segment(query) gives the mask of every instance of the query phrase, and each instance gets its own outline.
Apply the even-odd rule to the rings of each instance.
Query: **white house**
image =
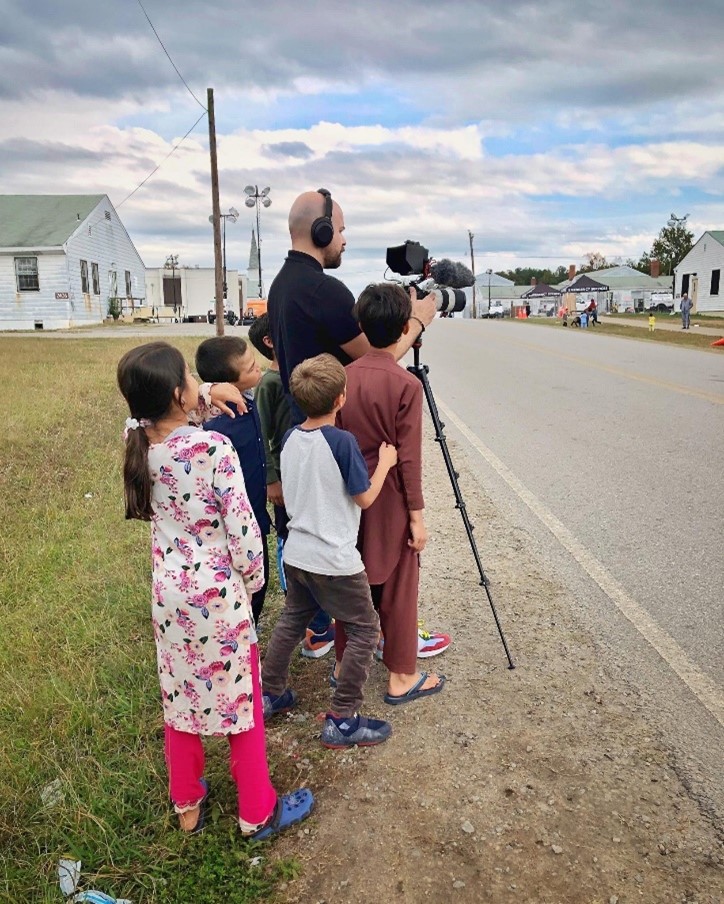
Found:
[[[164,267],[147,269],[145,274],[146,296],[146,304],[154,318],[177,318],[184,321],[205,320],[209,311],[215,308],[215,268],[185,267],[171,269]],[[226,307],[239,316],[241,308],[241,300],[238,270],[227,270],[226,275],[227,287],[227,298]]]
[[[112,298],[125,307],[143,304],[145,295],[145,275],[143,263],[108,197],[98,195],[0,195],[0,330],[55,329],[102,322],[108,313]]]
[[[590,278],[608,287],[608,292],[596,298],[600,312],[609,312],[616,309],[623,312],[629,308],[640,310],[648,309],[657,298],[668,298],[672,290],[672,276],[649,275],[627,265],[621,265],[586,273]],[[575,273],[566,280],[555,286],[565,293],[567,288],[578,277]],[[658,273],[658,263],[652,261],[652,271]],[[569,307],[572,299],[568,298]]]
[[[678,298],[685,290],[694,303],[694,311],[701,312],[720,311],[724,310],[724,286],[722,286],[721,275],[724,270],[724,230],[705,232],[675,269],[675,293]]]

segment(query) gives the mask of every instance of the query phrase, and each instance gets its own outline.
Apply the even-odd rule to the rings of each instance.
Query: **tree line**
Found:
[[[653,242],[650,251],[646,252],[637,260],[629,258],[625,262],[616,257],[610,261],[601,252],[590,252],[585,255],[585,259],[577,269],[578,273],[590,272],[624,264],[649,275],[652,260],[659,260],[661,275],[671,275],[678,264],[692,248],[694,235],[687,225],[688,214],[678,218],[673,212],[667,222]],[[563,265],[555,269],[526,267],[497,272],[502,276],[513,281],[517,285],[530,285],[533,278],[539,283],[554,285],[568,278],[568,269]]]

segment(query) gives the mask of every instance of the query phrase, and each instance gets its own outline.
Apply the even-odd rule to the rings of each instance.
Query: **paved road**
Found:
[[[553,330],[496,321],[454,321],[436,322],[426,335],[422,358],[430,367],[430,380],[450,437],[460,443],[485,489],[529,533],[531,549],[549,563],[552,577],[566,585],[578,598],[582,619],[598,633],[603,656],[640,689],[647,708],[678,752],[678,765],[701,799],[724,815],[724,382],[724,360],[708,352],[645,343],[626,342],[590,332]]]

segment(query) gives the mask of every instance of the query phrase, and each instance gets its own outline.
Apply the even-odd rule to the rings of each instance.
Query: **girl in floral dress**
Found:
[[[261,840],[309,816],[314,802],[307,788],[279,798],[270,781],[267,763],[257,643],[249,599],[264,582],[261,534],[248,501],[238,457],[231,443],[224,436],[189,425],[189,416],[210,407],[210,397],[222,399],[227,389],[233,398],[234,390],[224,384],[206,388],[208,396],[203,401],[181,353],[167,343],[155,342],[132,349],[118,363],[118,384],[132,415],[127,419],[124,479],[126,518],[150,521],[152,540],[152,615],[164,712],[166,761],[169,773],[170,795],[184,832],[199,832],[204,826],[209,794],[201,736],[227,736],[230,747],[230,771],[238,790],[239,820],[243,835]]]

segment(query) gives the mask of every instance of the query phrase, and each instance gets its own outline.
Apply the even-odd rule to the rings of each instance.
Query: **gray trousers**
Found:
[[[263,663],[262,676],[263,693],[280,696],[287,686],[290,661],[296,647],[305,636],[308,623],[320,607],[343,625],[348,640],[341,662],[336,690],[332,699],[331,710],[337,716],[352,716],[359,711],[363,701],[363,688],[369,674],[380,631],[379,618],[373,606],[366,571],[351,576],[330,576],[315,574],[285,563],[287,591],[284,609],[273,631]]]
[[[682,311],[682,325],[684,329],[690,328],[690,311]]]

